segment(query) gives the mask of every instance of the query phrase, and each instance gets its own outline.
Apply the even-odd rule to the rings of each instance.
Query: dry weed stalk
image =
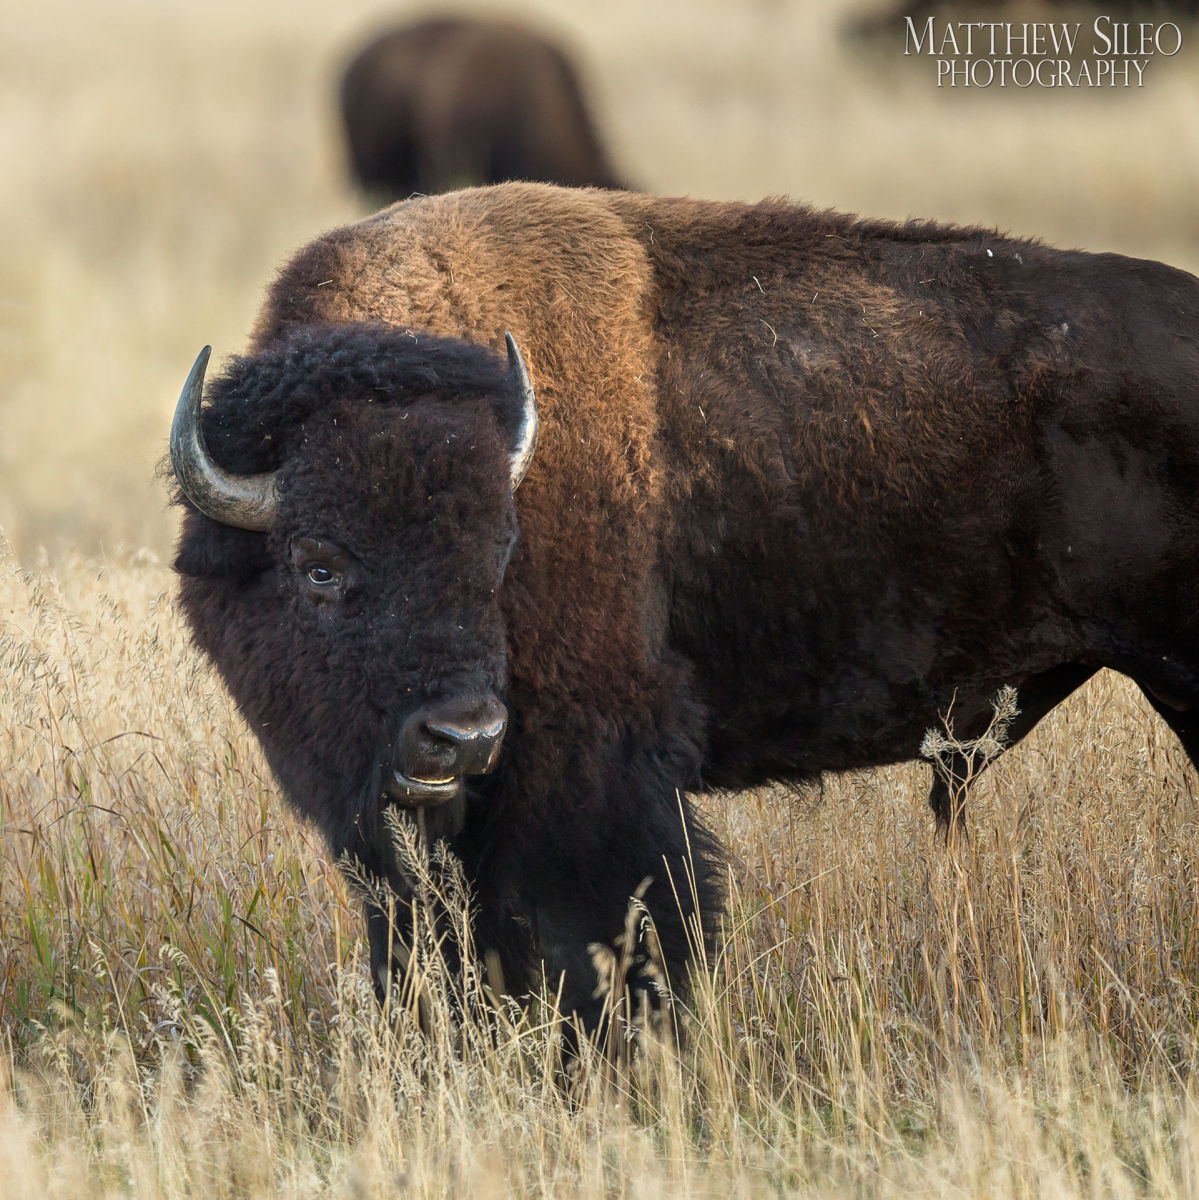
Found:
[[[952,716],[953,704],[942,716],[943,731],[933,728],[927,730],[919,748],[920,756],[931,760],[935,774],[944,783],[949,795],[950,817],[947,836],[951,845],[967,834],[963,821],[967,793],[971,784],[1006,748],[1010,723],[1019,713],[1016,690],[1009,685],[1000,688],[992,702],[992,715],[984,732],[976,738],[960,739],[955,735]]]

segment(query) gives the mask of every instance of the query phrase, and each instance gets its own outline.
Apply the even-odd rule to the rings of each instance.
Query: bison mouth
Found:
[[[429,701],[405,718],[386,766],[384,792],[400,806],[415,808],[436,807],[453,799],[462,792],[464,778],[488,773],[495,767],[507,721],[507,709],[489,690],[460,692]]]
[[[438,806],[458,796],[462,786],[461,778],[428,779],[407,776],[398,770],[393,770],[385,786],[387,795],[401,806],[414,808]]]

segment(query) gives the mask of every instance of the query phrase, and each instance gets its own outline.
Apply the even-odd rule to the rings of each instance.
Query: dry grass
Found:
[[[11,758],[0,784],[0,1024],[7,1042],[0,1107],[0,1177],[50,1196],[373,1195],[400,1180],[412,1195],[774,1195],[780,1192],[1074,1196],[1191,1195],[1199,1162],[1192,1079],[1199,1014],[1199,940],[1192,925],[1199,851],[1193,812],[1196,777],[1127,682],[1103,676],[979,782],[971,798],[973,842],[952,857],[933,842],[922,766],[833,779],[813,794],[749,793],[710,804],[711,819],[732,851],[732,899],[721,955],[678,1014],[685,1046],[677,1058],[651,1040],[641,1061],[612,1087],[596,1061],[582,1069],[582,1100],[571,1105],[555,1082],[554,1027],[542,1005],[453,1031],[443,1017],[425,1038],[405,1015],[381,1022],[368,983],[351,896],[309,832],[284,815],[254,743],[184,637],[165,568],[143,555],[23,571],[8,553],[0,561],[0,732]],[[432,989],[462,989],[433,959],[425,966]]]
[[[970,797],[973,841],[953,859],[933,843],[924,766],[831,780],[816,794],[749,793],[712,804],[710,817],[733,854],[733,897],[721,957],[693,990],[678,1058],[655,1047],[611,1090],[585,1065],[582,1099],[570,1107],[553,1079],[553,1027],[542,1009],[419,1039],[407,1021],[380,1023],[367,985],[354,903],[314,836],[285,815],[261,758],[218,684],[188,647],[171,601],[171,518],[153,473],[175,393],[198,345],[240,350],[263,284],[292,247],[360,210],[344,182],[327,97],[340,55],[384,14],[371,3],[107,0],[87,7],[49,0],[9,13],[0,47],[0,230],[0,524],[14,544],[0,558],[0,1195],[498,1195],[593,1196],[860,1195],[1185,1196],[1199,1191],[1199,1129],[1192,1078],[1198,1014],[1196,779],[1174,742],[1126,682],[1103,676],[989,772]],[[1135,95],[945,95],[892,48],[853,56],[834,39],[840,3],[544,4],[532,7],[576,44],[622,167],[652,189],[729,197],[781,193],[874,214],[973,220],[1199,267],[1199,85],[1192,48]]]

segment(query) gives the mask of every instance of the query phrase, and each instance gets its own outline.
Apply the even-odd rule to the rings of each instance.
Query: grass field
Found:
[[[686,1036],[677,1057],[656,1048],[612,1087],[587,1063],[573,1105],[553,1082],[553,1029],[542,1010],[424,1038],[380,1021],[366,980],[354,901],[314,834],[285,813],[258,751],[217,681],[186,644],[168,567],[174,520],[154,472],[179,384],[200,344],[240,351],[264,286],[292,248],[363,210],[344,180],[331,101],[337,62],[391,11],[367,3],[105,0],[86,6],[51,0],[6,15],[0,67],[0,491],[0,1196],[777,1196],[1187,1196],[1199,1193],[1199,968],[1197,779],[1172,737],[1123,679],[1102,675],[990,772],[971,795],[971,842],[953,857],[933,842],[925,765],[833,779],[808,794],[746,793],[706,805],[729,851],[732,898],[720,957],[677,1015]],[[648,189],[729,198],[781,194],[866,213],[982,222],[1056,242],[1149,256],[1199,270],[1199,34],[1137,94],[947,94],[894,44],[854,52],[836,38],[847,9],[833,0],[569,5],[551,0],[527,8],[575,46],[620,167]]]

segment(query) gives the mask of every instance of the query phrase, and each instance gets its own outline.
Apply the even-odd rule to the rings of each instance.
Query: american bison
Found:
[[[475,894],[478,952],[500,962],[508,990],[521,994],[546,970],[566,1010],[597,1020],[589,944],[612,942],[640,885],[675,982],[682,976],[698,917],[710,937],[720,902],[719,852],[686,796],[909,759],[951,701],[959,734],[979,733],[1001,684],[1016,685],[1023,709],[1014,738],[1101,666],[1131,675],[1195,758],[1199,732],[1199,279],[1155,262],[1050,248],[983,229],[866,221],[784,202],[734,205],[515,183],[411,201],[315,240],[285,266],[270,292],[249,349],[202,393],[203,357],[183,390],[171,441],[185,513],[177,560],[184,612],[263,745],[286,794],[343,851],[403,898],[409,886],[384,825],[385,810],[406,814],[458,855]],[[383,982],[396,956],[378,906],[367,905],[373,968]]]
[[[587,109],[575,70],[566,54],[551,41],[518,25],[471,18],[434,17],[382,34],[360,50],[346,68],[341,85],[341,107],[353,173],[363,188],[393,199],[471,185],[524,179],[573,186],[620,187]]]

